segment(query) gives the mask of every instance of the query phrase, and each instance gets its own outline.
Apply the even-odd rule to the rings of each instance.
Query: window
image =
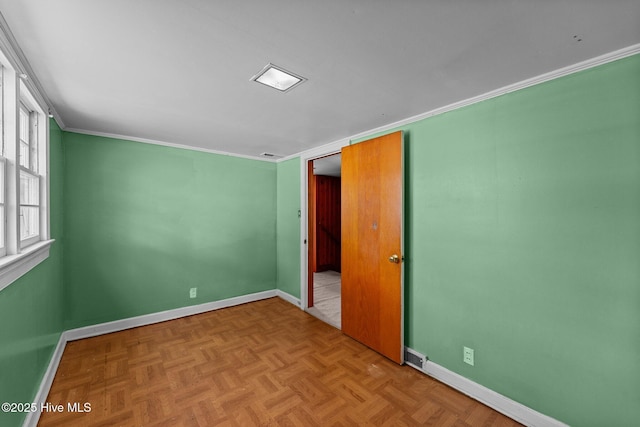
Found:
[[[4,67],[0,66],[0,257],[4,257],[6,254],[6,235],[5,228],[6,224],[5,209],[5,179],[6,161],[4,155],[4,107],[3,109],[4,101],[3,95],[4,79]]]
[[[19,121],[19,139],[20,143],[19,156],[19,162],[20,166],[30,169],[30,147],[32,136],[30,129],[31,125],[30,120],[30,113],[21,102],[20,108]]]
[[[48,187],[48,120],[45,101],[25,75],[18,71],[23,68],[18,64],[11,62],[8,58],[15,58],[0,50],[0,291],[47,257],[52,241],[49,236]],[[3,35],[0,31],[0,42]]]
[[[27,246],[39,238],[39,220],[40,216],[39,189],[39,185],[40,177],[28,171],[20,170],[20,239],[23,244],[22,246]]]
[[[5,160],[2,156],[0,159],[0,257],[4,257],[6,255],[5,234],[5,223],[6,225],[5,216]]]
[[[19,183],[20,193],[19,197],[20,209],[19,213],[20,219],[19,224],[21,248],[37,242],[40,236],[40,177],[38,173],[37,150],[37,114],[21,103],[20,107],[19,122]]]

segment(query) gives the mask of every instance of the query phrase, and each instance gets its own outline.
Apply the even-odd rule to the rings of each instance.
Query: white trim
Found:
[[[342,139],[337,141],[312,149],[306,151],[299,155],[300,159],[301,176],[300,197],[301,201],[300,205],[301,217],[300,225],[301,247],[300,261],[301,269],[300,273],[301,289],[300,307],[305,311],[308,307],[308,291],[307,287],[308,281],[308,243],[309,239],[308,232],[308,194],[307,194],[309,178],[308,177],[308,168],[307,163],[312,160],[341,152],[341,148],[350,144],[349,139]]]
[[[295,305],[299,306],[299,300],[287,293],[280,290],[270,290],[252,294],[145,315],[64,331],[61,335],[42,380],[33,402],[39,405],[45,401],[47,397],[65,348],[67,342],[101,335],[137,327],[144,326],[243,304],[271,298],[276,296]],[[544,427],[568,427],[564,423],[542,414],[449,370],[429,360],[418,352],[406,346],[405,350],[422,357],[426,362],[424,369],[419,369],[416,365],[408,364],[414,368],[452,387],[515,420],[529,426]],[[40,416],[40,411],[27,414],[23,426],[36,426]]]
[[[340,152],[341,148],[350,144],[350,138],[343,138],[338,140],[294,154],[283,157],[277,160],[278,163],[304,156],[308,158],[316,158],[325,156],[330,154],[334,154]]]
[[[46,402],[48,395],[60,362],[67,342],[63,332],[59,338],[58,343],[51,357],[50,362],[44,375],[39,388],[32,402],[36,404],[39,409],[42,404]],[[41,414],[40,410],[32,412],[29,412],[25,418],[22,426],[37,426]]]
[[[320,157],[323,153],[331,151],[332,147],[348,145],[344,141],[351,141],[398,128],[425,119],[506,94],[572,74],[602,65],[640,53],[640,44],[636,44],[612,52],[543,74],[509,85],[496,89],[474,97],[466,99],[388,124],[369,130],[329,143],[294,154],[288,155],[276,161],[281,162],[297,157],[310,156]]]
[[[7,215],[7,197],[6,199],[7,191],[7,161],[5,157],[0,156],[0,181],[2,184],[0,187],[0,192],[2,192],[2,203],[0,204],[0,208],[2,219],[0,222],[0,236],[2,248],[0,248],[0,259],[6,255],[7,251],[7,223],[6,219]],[[2,67],[0,64],[0,78],[1,80]],[[2,150],[2,145],[0,142],[0,154]]]
[[[309,247],[308,224],[309,220],[308,213],[308,159],[300,157],[301,178],[300,193],[300,240],[300,290],[301,308],[306,311],[309,307],[308,302],[308,268]]]
[[[283,291],[277,288],[276,292],[276,296],[298,307],[298,308],[302,308],[300,299],[295,297],[290,294]]]
[[[638,44],[612,52],[556,70],[519,82],[499,88],[477,96],[453,103],[436,109],[367,131],[351,136],[350,140],[360,139],[371,135],[407,125],[431,117],[452,111],[506,94],[520,90],[598,66],[636,54],[640,52],[640,44]]]
[[[190,306],[124,319],[68,330],[63,333],[67,342],[101,335],[137,327],[144,326],[207,312],[238,305],[257,301],[269,298],[276,297],[276,290],[270,290],[252,294]]]
[[[51,239],[34,244],[24,249],[23,252],[15,255],[8,255],[0,259],[0,291],[1,291],[36,266],[49,257],[49,253],[50,247],[55,240]]]
[[[98,132],[74,128],[67,128],[62,119],[53,106],[25,56],[18,44],[1,12],[0,14],[0,47],[6,54],[12,66],[29,77],[26,84],[48,108],[59,126],[62,130],[76,133],[114,138],[203,152],[270,162],[279,162],[288,160],[340,142],[341,140],[326,144],[320,147],[313,148],[277,159],[271,159],[254,156],[244,155],[168,142],[122,135]],[[370,130],[353,135],[345,139],[352,140],[365,137],[375,133],[382,132],[479,102],[551,80],[621,59],[640,53],[640,44],[636,44],[553,71],[467,99]]]
[[[45,402],[60,362],[67,342],[101,335],[137,327],[144,326],[193,315],[262,300],[278,296],[290,302],[287,298],[294,298],[282,291],[272,290],[260,292],[202,304],[175,309],[84,327],[63,331],[54,351],[33,402],[39,406]],[[28,413],[23,423],[23,427],[36,427],[40,417],[40,411]]]
[[[470,98],[392,123],[363,132],[294,154],[288,155],[277,160],[277,164],[297,157],[301,158],[301,186],[300,190],[301,204],[301,253],[300,257],[301,273],[301,307],[305,310],[308,306],[307,283],[308,245],[302,242],[308,241],[307,218],[307,189],[308,185],[307,168],[308,161],[340,152],[341,148],[348,145],[354,140],[402,127],[415,122],[473,104],[555,79],[621,59],[640,53],[640,43],[618,50],[566,67],[547,73]]]
[[[406,364],[463,393],[468,396],[521,423],[527,426],[538,427],[568,427],[568,425],[532,409],[473,381],[443,367],[429,360],[422,354],[406,346],[405,350],[423,358],[426,362],[423,369],[422,369],[410,363]]]
[[[308,243],[307,216],[307,201],[308,176],[307,161],[337,153],[341,148],[350,144],[354,140],[399,128],[418,121],[499,96],[602,65],[640,53],[640,44],[637,44],[529,79],[491,91],[481,95],[464,100],[370,130],[363,132],[294,154],[278,159],[277,162],[282,162],[299,157],[301,161],[301,184],[300,188],[301,206],[301,238]],[[537,426],[565,426],[565,424],[530,409],[457,374],[447,370],[431,361],[427,361],[424,372],[501,412],[528,425]],[[306,309],[308,305],[307,285],[308,255],[308,245],[303,243],[301,247],[300,261],[301,269],[301,308]]]
[[[71,132],[75,133],[109,138],[143,143],[164,146],[179,149],[202,152],[206,153],[232,157],[242,158],[267,162],[276,163],[276,159],[264,157],[245,155],[204,148],[151,139],[128,136],[112,133],[92,131],[78,128],[62,128],[66,132]]]

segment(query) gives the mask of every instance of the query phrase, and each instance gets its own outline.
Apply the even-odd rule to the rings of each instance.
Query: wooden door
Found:
[[[399,364],[404,362],[403,338],[403,276],[402,272],[403,246],[402,232],[403,214],[403,132],[397,132],[343,148],[342,153],[342,331]]]

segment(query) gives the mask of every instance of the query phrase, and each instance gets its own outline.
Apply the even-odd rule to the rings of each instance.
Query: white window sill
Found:
[[[49,257],[49,251],[50,247],[55,240],[51,240],[41,241],[30,246],[24,249],[22,253],[14,255],[10,255],[0,258],[0,291],[1,291],[43,261]]]

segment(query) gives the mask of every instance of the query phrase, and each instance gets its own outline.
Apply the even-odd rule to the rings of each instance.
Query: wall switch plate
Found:
[[[469,364],[469,365],[474,366],[474,350],[470,348],[466,347],[463,347],[463,362]]]
[[[189,295],[191,299],[196,298],[197,294],[197,288],[193,287],[195,288],[190,288],[190,290]]]

